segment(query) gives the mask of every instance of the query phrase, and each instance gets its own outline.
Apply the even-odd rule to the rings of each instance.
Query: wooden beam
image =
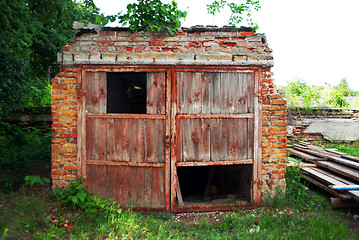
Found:
[[[331,185],[330,187],[333,189],[338,190],[359,190],[359,185]]]
[[[352,200],[349,200],[337,198],[331,198],[331,204],[332,208],[359,208],[359,203]]]

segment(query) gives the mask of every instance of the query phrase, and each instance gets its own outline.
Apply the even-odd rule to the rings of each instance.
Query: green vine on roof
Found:
[[[114,22],[117,18],[119,22],[124,25],[128,25],[130,30],[133,32],[144,32],[148,30],[161,32],[166,30],[172,35],[179,33],[177,28],[181,26],[180,19],[187,17],[187,12],[179,10],[176,2],[174,1],[170,4],[165,4],[160,1],[162,0],[138,0],[137,3],[127,5],[127,13],[125,14],[119,13],[118,15],[104,16],[103,15],[98,17],[97,22],[105,26],[109,21]]]

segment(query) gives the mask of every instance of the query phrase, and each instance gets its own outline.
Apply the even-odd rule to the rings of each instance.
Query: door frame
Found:
[[[262,111],[260,82],[262,82],[262,67],[240,66],[179,66],[157,65],[77,65],[78,70],[77,85],[77,149],[78,147],[77,157],[78,177],[82,177],[87,184],[86,173],[86,113],[85,98],[86,94],[85,79],[86,71],[94,72],[98,71],[113,72],[166,72],[166,110],[165,119],[166,123],[165,138],[165,212],[201,211],[222,210],[231,210],[235,208],[254,208],[260,206],[261,200],[261,161],[262,129]],[[251,189],[252,203],[245,205],[232,205],[234,204],[188,207],[179,207],[176,202],[177,196],[177,149],[178,145],[177,124],[176,118],[177,112],[177,80],[176,75],[178,71],[213,72],[253,72],[255,81],[254,110],[254,136],[253,159],[252,184]],[[138,166],[134,163],[120,163],[124,166]],[[209,166],[209,163],[204,164],[192,165],[194,166]],[[142,116],[145,120],[145,115]]]

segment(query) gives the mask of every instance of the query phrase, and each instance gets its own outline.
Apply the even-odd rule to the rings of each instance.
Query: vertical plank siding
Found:
[[[228,118],[228,114],[242,114],[253,113],[254,89],[254,77],[252,73],[232,72],[177,72],[177,112],[178,116],[185,115],[198,114],[198,118],[180,118],[181,126],[181,152],[180,161],[184,162],[189,161],[213,161],[251,159],[253,156],[253,119],[244,119]],[[207,118],[200,118],[200,114],[227,114],[226,118],[209,119]]]

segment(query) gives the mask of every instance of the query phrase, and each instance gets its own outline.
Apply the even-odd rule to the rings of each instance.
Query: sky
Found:
[[[257,32],[266,34],[269,47],[273,49],[274,63],[273,72],[276,85],[285,86],[288,82],[300,79],[305,81],[310,85],[323,86],[330,85],[335,86],[345,77],[351,89],[359,91],[359,12],[359,0],[261,0],[261,9],[253,14],[253,19],[260,25]],[[188,12],[186,20],[182,24],[183,28],[198,25],[216,25],[220,27],[227,24],[230,13],[229,9],[225,9],[219,14],[214,17],[206,12],[206,5],[214,0],[177,0],[179,9]],[[127,4],[137,2],[133,0],[94,0],[95,3],[105,15],[117,14],[121,10],[125,12]],[[172,2],[169,0],[161,0],[165,3]],[[113,22],[111,26],[120,26]]]

